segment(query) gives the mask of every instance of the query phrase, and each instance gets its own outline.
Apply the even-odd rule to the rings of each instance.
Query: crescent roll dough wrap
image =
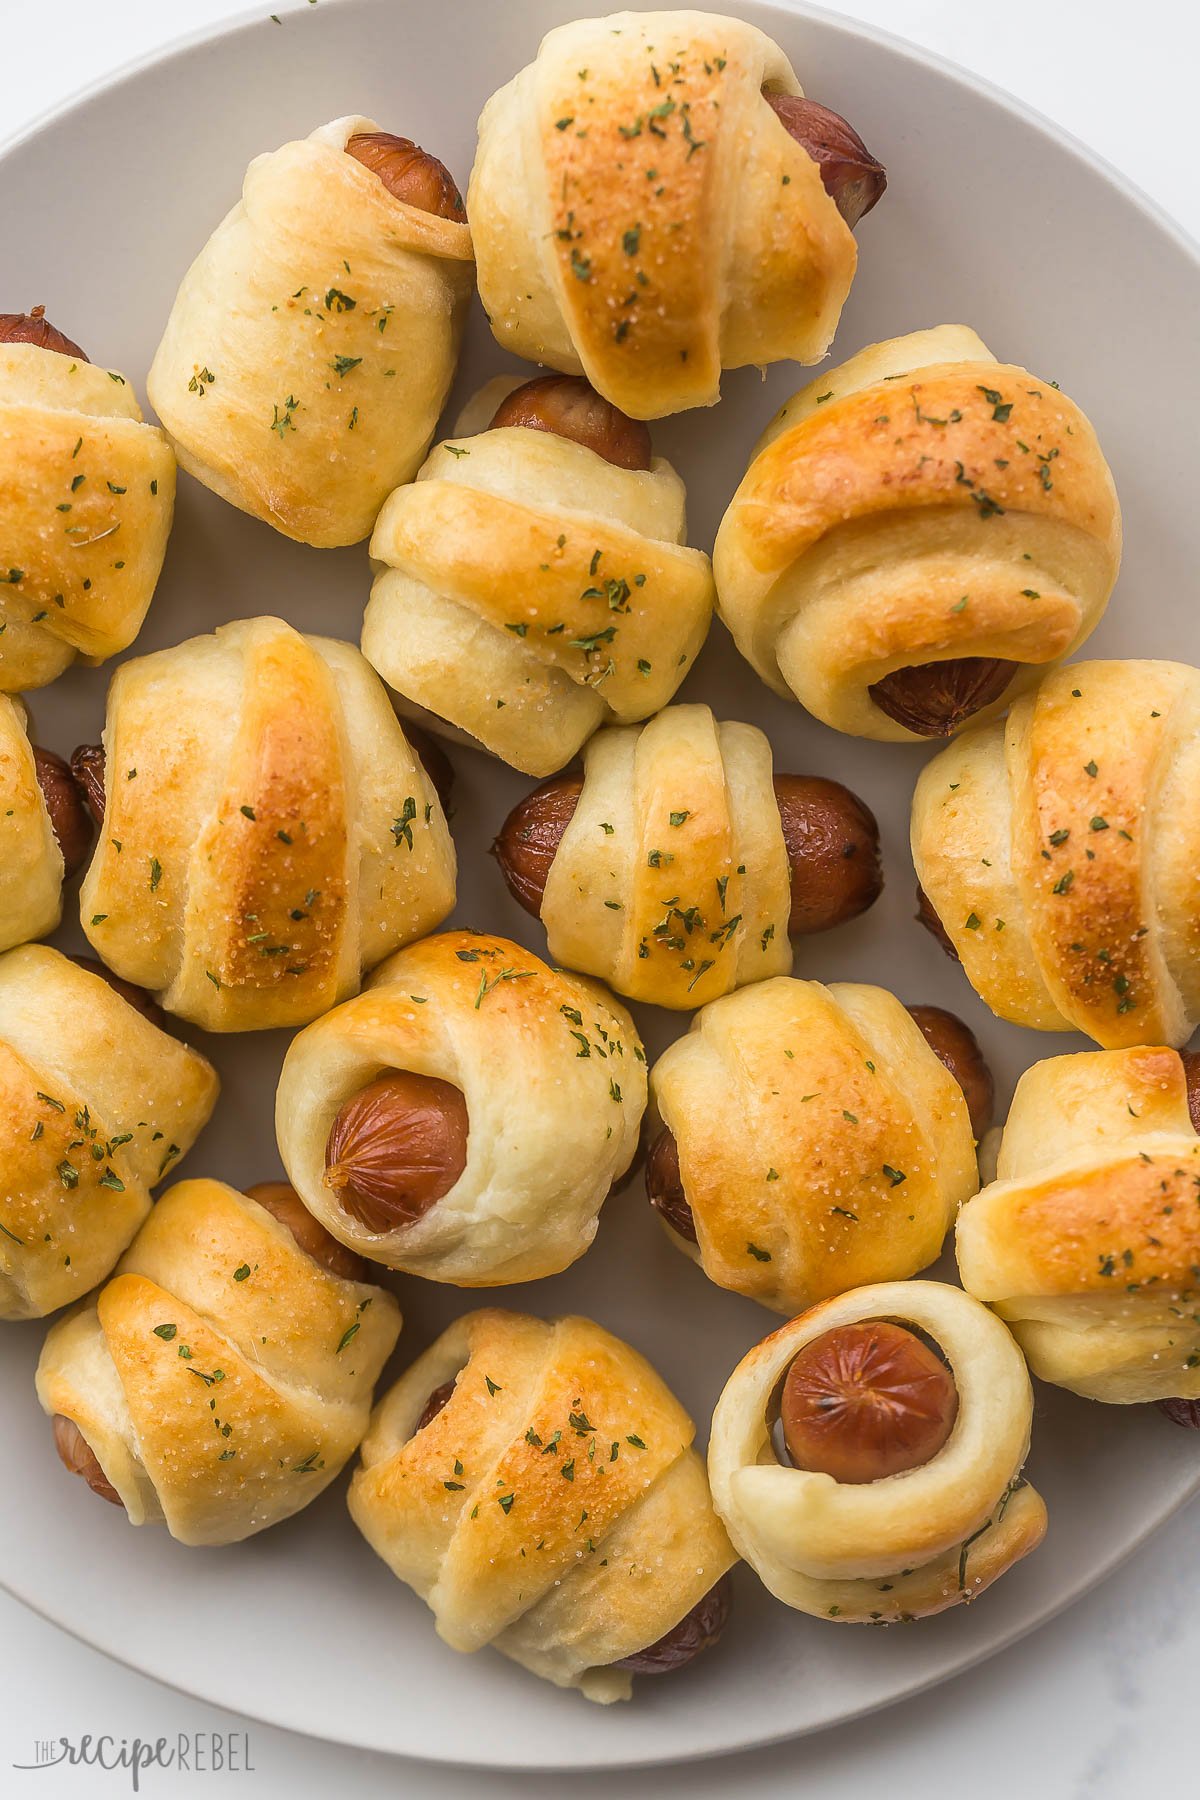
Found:
[[[719,15],[683,10],[576,21],[548,33],[535,60],[489,100],[479,121],[479,143],[468,194],[483,303],[498,342],[522,357],[586,376],[595,388],[632,417],[652,418],[718,401],[722,369],[789,359],[815,363],[828,347],[856,268],[855,238],[824,188],[817,164],[784,128],[760,92],[801,93],[792,66],[776,44],[753,26]]]
[[[251,162],[240,198],[184,276],[150,372],[147,389],[186,470],[225,499],[294,539],[318,546],[346,545],[367,536],[386,494],[416,471],[453,378],[474,273],[468,225],[420,210],[393,197],[379,176],[344,151],[350,137],[380,130],[371,120],[355,116],[338,120]]]
[[[132,388],[123,375],[33,343],[0,342],[0,628],[0,690],[9,692],[44,687],[79,657],[98,663],[131,645],[141,626],[160,574],[172,521],[175,490],[175,458],[165,433],[144,421]]]
[[[563,767],[601,723],[644,719],[668,703],[696,658],[710,624],[714,590],[707,556],[685,545],[684,486],[669,463],[657,457],[649,470],[620,468],[583,445],[550,432],[515,426],[486,429],[499,402],[518,383],[503,378],[487,386],[459,419],[460,435],[435,447],[413,484],[399,488],[385,504],[370,544],[376,574],[361,647],[385,680],[408,702],[526,773],[541,776]]]
[[[191,1146],[212,1112],[218,1092],[218,1076],[203,1056],[162,1030],[117,993],[106,980],[49,947],[28,945],[0,956],[0,1156],[5,1174],[0,1196],[0,1319],[38,1318],[76,1299],[106,1277],[151,1209],[151,1189]]]
[[[705,705],[672,706],[643,727],[620,727],[598,733],[586,746],[584,788],[549,871],[541,911],[552,959],[603,979],[631,999],[676,1009],[693,1009],[737,986],[790,971],[790,876],[778,806],[773,792],[771,747],[763,733],[748,724],[717,722]]]
[[[784,406],[763,435],[719,529],[714,556],[720,611],[742,653],[774,692],[793,695],[821,721],[855,736],[913,742],[954,730],[954,725],[919,734],[882,710],[869,690],[894,671],[962,659],[997,659],[1017,665],[1005,690],[974,716],[993,716],[1052,663],[1077,649],[1099,622],[1116,578],[1121,549],[1120,514],[1111,475],[1088,419],[1058,388],[994,357],[967,327],[947,325],[875,345],[814,380]]]
[[[915,788],[911,842],[919,881],[972,985],[997,1015],[1037,1030],[1081,1030],[1106,1048],[1159,1043],[1184,1045],[1200,1018],[1200,838],[1193,824],[1200,769],[1200,672],[1181,664],[1146,661],[1081,663],[1053,673],[1003,721],[966,734],[927,764]]]
[[[37,1392],[44,1410],[75,1422],[134,1524],[165,1523],[173,1538],[191,1546],[235,1543],[302,1510],[328,1486],[358,1446],[368,1424],[373,1386],[399,1334],[400,1314],[393,1296],[376,1286],[330,1273],[301,1248],[288,1230],[255,1200],[213,1179],[179,1182],[158,1202],[113,1276],[97,1295],[51,1327],[37,1369]]]
[[[896,1622],[919,1618],[971,1600],[1041,1541],[1046,1526],[1046,1505],[1020,1475],[1029,1445],[1033,1393],[1022,1356],[1005,1327],[971,1296],[937,1282],[917,1281],[872,1285],[827,1301],[783,1326],[749,1352],[726,1383],[714,1414],[708,1461],[714,1504],[736,1548],[778,1599],[802,1612],[842,1622]],[[848,1483],[779,1461],[773,1442],[778,1390],[792,1361],[805,1345],[837,1327],[877,1319],[914,1327],[934,1342],[950,1366],[958,1396],[957,1420],[941,1449],[923,1465],[870,1482]]]
[[[51,933],[61,920],[64,861],[37,777],[33,750],[27,735],[27,718],[22,703],[0,693],[0,951]]]
[[[461,1652],[490,1645],[543,1678],[603,1703],[631,1697],[633,1675],[615,1664],[656,1642],[679,1622],[735,1561],[734,1554],[712,1508],[702,1461],[693,1448],[694,1423],[648,1363],[633,1349],[583,1317],[549,1321],[487,1309],[458,1320],[419,1358],[377,1406],[349,1491],[350,1514],[374,1550],[431,1608],[442,1640]],[[422,1427],[418,1423],[432,1392],[451,1381],[454,1390],[441,1411]]]
[[[302,1024],[358,989],[363,970],[440,922],[455,902],[455,855],[436,792],[401,729],[382,687],[355,648],[331,639],[303,637],[278,618],[242,621],[120,667],[110,688],[106,730],[106,812],[100,843],[81,890],[81,923],[98,952],[118,974],[157,993],[165,1007],[212,1031],[236,1031]]]
[[[669,1234],[718,1284],[788,1314],[863,1283],[908,1277],[936,1260],[959,1205],[979,1188],[974,1143],[964,1095],[903,1005],[883,988],[778,978],[716,1001],[699,1012],[689,1032],[666,1049],[650,1074],[656,1115],[676,1139],[682,1185],[697,1233],[694,1245],[669,1228]]]
[[[957,1256],[964,1286],[1008,1322],[1037,1376],[1090,1398],[1117,1403],[1200,1397],[1200,1145],[1191,1121],[1183,1066],[1177,1053],[1165,1048],[1134,1048],[1057,1057],[1033,1065],[1018,1084],[1000,1146],[996,1180],[961,1211],[957,1231]]]
[[[376,972],[367,990],[297,1036],[285,1059],[276,1102],[276,1131],[284,1166],[309,1211],[341,1242],[387,1266],[462,1286],[498,1285],[556,1274],[582,1255],[593,1239],[602,1202],[634,1157],[646,1095],[645,1055],[630,1016],[597,983],[556,970],[507,939],[462,931],[428,938],[393,957]],[[469,1121],[465,1168],[450,1190],[420,1218],[394,1230],[374,1234],[343,1208],[325,1177],[325,1148],[341,1106],[389,1069],[445,1080],[464,1094]]]

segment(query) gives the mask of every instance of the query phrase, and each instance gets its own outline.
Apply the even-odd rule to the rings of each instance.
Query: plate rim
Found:
[[[762,5],[813,23],[844,38],[868,42],[949,80],[961,90],[1032,127],[1148,218],[1187,258],[1200,279],[1200,241],[1166,207],[1086,141],[1019,96],[946,55],[874,23],[834,12],[809,0],[757,0]],[[1166,1510],[1079,1577],[1050,1604],[973,1650],[956,1654],[953,1668],[923,1672],[881,1698],[870,1699],[832,1719],[791,1726],[738,1745],[669,1752],[606,1752],[606,1768],[620,1770],[678,1767],[736,1757],[853,1723],[963,1676],[1048,1624],[1106,1581],[1200,1493],[1200,1466],[1180,1486]],[[578,1768],[578,1763],[553,1755],[535,1763],[492,1760],[460,1750],[450,1756],[365,1742],[339,1732],[335,1719],[316,1727],[299,1718],[285,1723],[250,1706],[234,1706],[207,1688],[199,1671],[190,1673],[188,1683],[171,1679],[130,1652],[108,1647],[53,1606],[33,1598],[12,1577],[0,1572],[0,1587],[37,1616],[104,1657],[163,1688],[264,1727],[295,1733],[298,1737],[430,1768],[459,1768],[502,1773],[560,1773]],[[285,29],[308,16],[308,9],[295,6],[278,17],[249,4],[226,18],[184,31],[80,85],[0,141],[0,180],[8,159],[84,107],[165,64],[183,60],[198,50],[259,28]],[[579,0],[580,18],[620,8],[617,0]],[[374,0],[322,0],[322,16],[372,4]],[[709,0],[696,10],[737,12],[739,0]],[[625,0],[632,11],[654,10],[649,0]]]

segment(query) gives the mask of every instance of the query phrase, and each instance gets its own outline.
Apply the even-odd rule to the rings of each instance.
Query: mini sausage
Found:
[[[1185,1428],[1200,1430],[1200,1400],[1190,1400],[1178,1398],[1170,1398],[1158,1402],[1159,1408],[1172,1422]]]
[[[791,872],[790,934],[805,935],[829,929],[860,914],[878,898],[883,886],[878,827],[869,809],[843,785],[820,777],[778,775],[772,780]],[[539,786],[508,815],[492,848],[509,890],[525,910],[538,917],[550,868],[582,792],[582,778],[561,775]]]
[[[80,347],[58,330],[46,319],[44,306],[37,306],[28,314],[0,314],[0,343],[9,342],[27,343],[65,355],[88,364],[90,360]]]
[[[1186,1083],[1189,1112],[1193,1128],[1200,1134],[1200,1051],[1182,1051],[1180,1055]]]
[[[63,858],[65,877],[69,879],[83,865],[92,841],[93,827],[82,791],[68,763],[56,754],[35,745],[32,747],[36,778],[42,794],[53,832]]]
[[[325,1182],[344,1211],[370,1232],[382,1234],[416,1222],[456,1184],[466,1165],[469,1120],[463,1093],[449,1082],[405,1071],[392,1071],[378,1077],[345,1102],[337,1114],[327,1140]]]
[[[790,936],[809,935],[829,929],[860,915],[877,900],[884,887],[878,826],[872,812],[855,794],[838,782],[819,777],[782,774],[772,778],[791,874]]]
[[[886,172],[845,119],[831,109],[804,97],[763,91],[763,96],[789,133],[818,165],[823,185],[851,230],[880,200],[887,186]]]
[[[685,1195],[680,1168],[677,1139],[664,1125],[653,1141],[647,1154],[645,1174],[646,1191],[650,1204],[674,1231],[687,1242],[697,1243],[697,1235],[693,1213]]]
[[[98,960],[87,956],[72,954],[69,959],[79,967],[101,978],[127,1003],[152,1024],[164,1031],[169,1030],[167,1016],[146,990],[119,977]]]
[[[883,713],[913,733],[930,738],[950,736],[964,722],[1002,697],[1020,666],[1017,662],[991,658],[969,657],[898,668],[867,689],[872,700]]]
[[[643,1675],[659,1675],[673,1672],[685,1666],[718,1641],[728,1621],[732,1602],[732,1585],[728,1572],[695,1604],[673,1628],[648,1647],[619,1660],[615,1666]]]
[[[512,391],[500,404],[488,428],[523,427],[547,432],[577,442],[616,466],[633,470],[649,470],[652,465],[652,439],[647,425],[630,418],[596,392],[584,378],[557,374],[531,379]]]
[[[416,209],[456,222],[466,223],[465,207],[460,191],[446,167],[436,158],[409,139],[384,132],[355,134],[345,145],[345,152],[376,175],[394,198]]]
[[[981,1139],[992,1121],[994,1100],[994,1078],[974,1034],[966,1024],[954,1014],[936,1006],[916,1005],[907,1009],[930,1046],[959,1085],[967,1103],[973,1133],[977,1141]]]
[[[436,1387],[428,1397],[414,1429],[414,1436],[432,1422],[450,1401],[456,1386],[456,1380],[452,1379]]]
[[[948,957],[957,963],[961,960],[957,951],[932,903],[923,888],[918,884],[916,890],[917,908],[916,919],[935,939]]]
[[[91,1490],[100,1497],[120,1507],[123,1503],[119,1495],[105,1475],[97,1457],[76,1422],[59,1413],[53,1417],[53,1429],[55,1445],[60,1460],[69,1472],[84,1479]]]
[[[83,793],[97,827],[102,827],[104,822],[106,798],[105,793],[105,751],[101,744],[79,745],[73,752],[70,759],[71,772]]]
[[[307,1209],[291,1184],[280,1181],[256,1183],[245,1190],[247,1196],[258,1203],[289,1231],[299,1247],[330,1273],[346,1280],[361,1282],[369,1280],[368,1266],[364,1259],[340,1243]]]
[[[958,1397],[952,1374],[943,1361],[916,1334],[888,1320],[873,1320],[834,1328],[808,1343],[791,1362],[783,1383],[779,1407],[786,1453],[793,1467],[828,1474],[838,1482],[859,1485],[923,1466],[937,1454],[949,1437],[957,1415]]]

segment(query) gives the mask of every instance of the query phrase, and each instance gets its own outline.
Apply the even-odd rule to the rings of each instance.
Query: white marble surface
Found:
[[[1193,1505],[1082,1603],[1015,1648],[924,1698],[830,1733],[748,1756],[645,1775],[592,1772],[571,1781],[579,1800],[620,1786],[622,1794],[717,1800],[725,1794],[859,1796],[875,1791],[925,1800],[1008,1800],[1015,1790],[1035,1800],[1127,1800],[1157,1791],[1187,1791],[1195,1781],[1194,1671],[1200,1664],[1200,1508]],[[1191,145],[1200,12],[1194,0],[1005,0],[1002,7],[963,4],[961,0],[855,0],[828,8],[920,42],[1014,92],[1094,147],[1199,237],[1200,210]],[[337,1793],[340,1800],[437,1793],[449,1800],[562,1794],[562,1777],[481,1777],[337,1750],[201,1706],[107,1661],[0,1595],[0,1792],[53,1797],[131,1792],[129,1773],[76,1769],[12,1773],[12,1765],[34,1762],[37,1739],[109,1733],[115,1740],[249,1732],[249,1770],[235,1774],[147,1771],[140,1791],[152,1797],[224,1791],[292,1796]],[[109,71],[178,36],[248,10],[237,0],[56,0],[52,7],[0,0],[6,81],[0,89],[0,141]],[[164,1680],[187,1680],[188,1621],[163,1617],[161,1655]],[[1131,320],[1114,323],[1114,355],[1138,355]],[[263,12],[299,10],[306,0],[263,0]],[[1028,270],[1020,278],[1045,281],[1053,305],[1053,271]],[[0,246],[5,283],[14,265],[14,246]],[[580,1719],[580,1767],[588,1768],[586,1719]],[[89,193],[81,170],[81,204],[103,204],[104,196]],[[23,305],[22,295],[0,293],[0,305]]]

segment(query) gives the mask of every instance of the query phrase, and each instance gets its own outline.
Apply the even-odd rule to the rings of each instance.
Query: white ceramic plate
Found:
[[[1039,1389],[1030,1470],[1051,1508],[1048,1542],[972,1608],[892,1631],[840,1630],[784,1609],[739,1570],[734,1619],[719,1649],[678,1679],[640,1683],[634,1704],[603,1710],[541,1683],[490,1652],[461,1658],[439,1644],[427,1612],[356,1537],[344,1509],[344,1479],[298,1519],[233,1550],[187,1551],[153,1528],[138,1532],[61,1471],[31,1384],[42,1331],[32,1324],[0,1332],[0,1423],[6,1466],[0,1501],[0,1580],[33,1607],[114,1657],[197,1696],[283,1726],[374,1749],[477,1765],[540,1770],[668,1761],[751,1746],[831,1724],[945,1678],[1032,1628],[1096,1581],[1200,1485],[1200,1444],[1150,1408],[1108,1409]],[[1110,614],[1084,653],[1200,658],[1195,592],[1194,396],[1200,389],[1198,254],[1148,203],[1075,145],[1001,96],[917,51],[817,15],[736,0],[736,9],[783,43],[807,92],[845,112],[889,169],[889,193],[859,232],[862,267],[838,336],[837,353],[944,319],[970,321],[996,353],[1057,381],[1089,411],[1115,470],[1126,518],[1127,560]],[[465,185],[482,101],[533,54],[543,31],[581,11],[580,0],[445,0],[437,6],[358,0],[272,20],[261,16],[138,68],[71,106],[11,147],[0,163],[1,308],[46,304],[50,317],[100,360],[135,377],[139,390],[182,271],[237,194],[248,158],[338,115],[362,111],[434,149]],[[799,948],[798,973],[891,983],[906,1001],[938,1001],[970,1019],[995,1066],[1003,1101],[1026,1064],[1080,1044],[995,1022],[914,919],[907,842],[908,803],[923,751],[840,738],[766,692],[717,626],[683,694],[770,730],[778,768],[835,775],[866,797],[882,823],[888,888],[867,918]],[[594,1249],[565,1276],[491,1297],[544,1313],[581,1310],[628,1337],[652,1358],[704,1426],[729,1370],[774,1317],[712,1286],[668,1244],[637,1190],[609,1201]],[[365,548],[320,553],[287,542],[181,477],[177,522],[161,587],[137,651],[158,648],[240,616],[278,612],[298,626],[356,640],[369,581]],[[688,480],[692,541],[707,547],[759,429],[804,375],[780,366],[727,376],[720,409],[658,424],[654,438]],[[225,1083],[218,1114],[187,1166],[244,1184],[277,1173],[271,1107],[284,1036],[207,1041]],[[486,849],[507,808],[533,784],[479,755],[455,749],[461,920],[509,933],[542,950],[540,929],[511,902]],[[62,751],[99,735],[108,671],[73,672],[33,699],[38,739]],[[473,1296],[407,1280],[401,1367]],[[476,307],[452,408],[505,362]],[[687,1020],[642,1012],[649,1048],[656,1054]]]

